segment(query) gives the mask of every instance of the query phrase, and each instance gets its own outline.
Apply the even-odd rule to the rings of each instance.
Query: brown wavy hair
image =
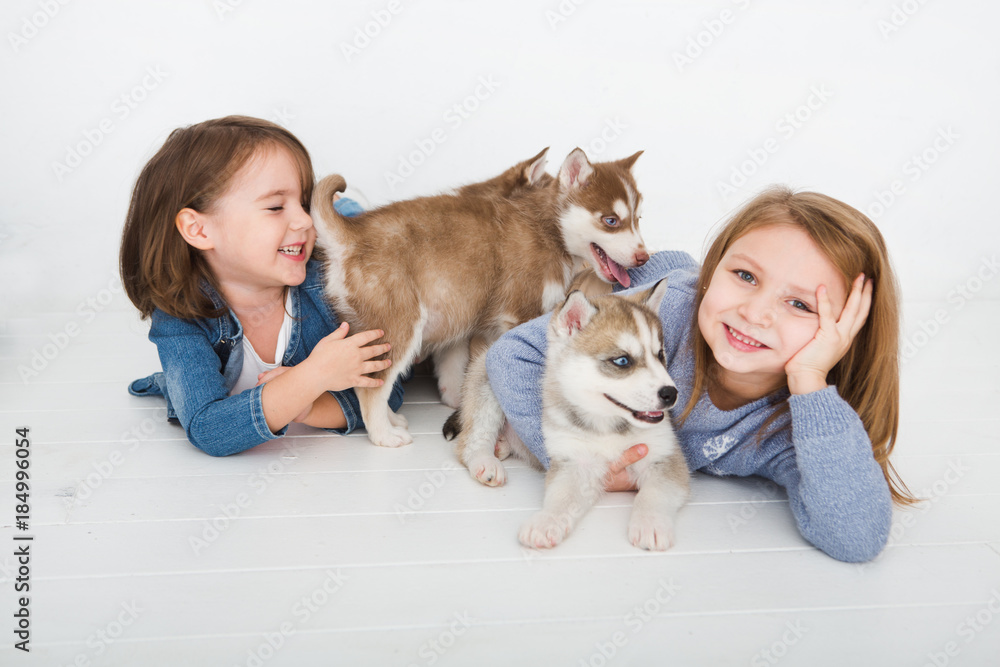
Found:
[[[203,280],[220,292],[214,275],[199,251],[184,240],[176,228],[176,215],[185,208],[209,212],[243,166],[259,151],[276,148],[288,149],[298,167],[304,208],[308,213],[315,176],[307,149],[287,130],[266,120],[243,116],[228,116],[173,130],[163,145],[142,170],[134,187],[120,245],[119,268],[124,290],[145,320],[157,308],[175,317],[186,319],[218,317],[222,312],[202,289]]]
[[[716,268],[731,245],[738,239],[752,230],[774,224],[791,224],[804,230],[838,270],[849,288],[854,278],[862,272],[873,281],[872,303],[867,319],[846,354],[829,372],[827,379],[858,414],[870,439],[875,459],[881,466],[895,503],[906,505],[917,502],[889,461],[897,436],[899,423],[899,292],[884,239],[872,221],[854,208],[828,196],[812,192],[796,192],[784,187],[771,187],[755,197],[734,215],[712,242],[700,269],[691,334],[695,367],[693,390],[679,421],[686,420],[700,397],[713,381],[714,357],[698,326],[697,314]],[[762,433],[781,414],[788,412],[785,402],[762,428]]]

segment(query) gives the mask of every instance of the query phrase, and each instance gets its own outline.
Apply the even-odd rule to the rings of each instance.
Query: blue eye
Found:
[[[607,216],[603,218],[603,222],[607,225],[611,227],[615,227],[620,224],[619,219],[615,216]]]
[[[755,277],[750,273],[744,270],[738,269],[733,272],[743,281],[751,284],[755,284]]]
[[[628,355],[623,355],[613,359],[611,359],[611,363],[620,368],[625,368],[630,366],[632,362]]]
[[[803,311],[808,313],[812,312],[808,305],[803,302],[799,300],[794,300],[794,299],[788,302],[795,308]]]

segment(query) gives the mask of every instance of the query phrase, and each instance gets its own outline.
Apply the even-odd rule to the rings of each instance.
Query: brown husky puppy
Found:
[[[641,266],[649,257],[637,226],[641,199],[630,170],[642,151],[620,161],[591,164],[581,149],[572,150],[554,179],[543,171],[547,149],[490,180],[461,188],[452,193],[393,203],[352,218],[340,216],[332,206],[333,196],[347,186],[341,175],[328,176],[316,186],[312,208],[319,242],[325,248],[327,291],[339,315],[356,331],[381,328],[391,346],[392,367],[373,375],[386,381],[380,388],[356,388],[369,437],[375,445],[395,447],[413,442],[403,417],[388,410],[388,397],[395,379],[421,354],[433,353],[442,391],[447,395],[459,391],[472,339],[486,346],[510,328],[550,310],[562,302],[576,263],[588,263],[603,280],[629,284],[625,267]],[[450,403],[457,403],[453,395],[444,397]]]

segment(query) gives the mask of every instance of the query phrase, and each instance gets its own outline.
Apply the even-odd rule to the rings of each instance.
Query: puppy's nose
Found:
[[[665,404],[664,408],[670,408],[676,403],[677,391],[675,387],[669,386],[663,386],[658,391],[658,396]]]
[[[643,250],[636,253],[634,257],[635,265],[640,266],[644,265],[650,258],[649,254],[644,250]]]

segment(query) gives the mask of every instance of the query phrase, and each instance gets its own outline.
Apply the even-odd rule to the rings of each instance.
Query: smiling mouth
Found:
[[[626,269],[609,257],[603,249],[595,243],[591,243],[591,250],[596,259],[603,277],[609,282],[616,282],[626,288],[630,286],[631,281]]]
[[[766,345],[734,329],[728,325],[724,325],[729,335],[737,341],[745,345],[759,349],[770,349]]]
[[[295,245],[284,246],[279,248],[278,251],[280,253],[291,256],[300,256],[302,253],[304,248],[304,244],[293,244]]]
[[[664,417],[664,411],[652,411],[646,412],[633,410],[610,396],[604,393],[605,398],[617,406],[631,413],[636,420],[652,424],[656,424],[662,421]]]

